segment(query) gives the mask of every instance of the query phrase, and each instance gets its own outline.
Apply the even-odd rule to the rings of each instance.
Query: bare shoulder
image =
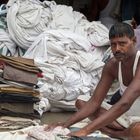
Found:
[[[112,74],[113,77],[117,78],[118,76],[118,62],[114,57],[112,58],[106,63],[105,68],[104,66],[105,71],[110,72],[108,73]]]
[[[139,76],[140,78],[140,57],[137,65],[136,73],[136,77],[138,77]]]

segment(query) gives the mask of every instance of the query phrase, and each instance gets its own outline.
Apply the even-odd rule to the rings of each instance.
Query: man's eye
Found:
[[[115,44],[111,44],[111,47],[115,47],[116,45]]]
[[[120,46],[124,46],[125,44],[126,43],[122,42],[121,41]]]

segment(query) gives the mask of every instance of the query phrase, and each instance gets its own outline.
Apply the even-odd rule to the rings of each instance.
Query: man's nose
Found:
[[[120,47],[117,43],[116,47],[116,51],[120,51]]]

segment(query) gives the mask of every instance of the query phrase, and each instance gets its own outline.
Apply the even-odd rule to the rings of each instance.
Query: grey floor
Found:
[[[48,112],[44,113],[41,119],[41,123],[44,124],[50,124],[54,122],[61,122],[62,120],[62,122],[68,119],[74,112],[67,112],[55,113]]]
[[[47,112],[45,113],[44,113],[41,119],[41,123],[44,124],[50,124],[54,122],[63,121],[67,120],[74,112],[69,112],[57,113],[53,113]],[[140,116],[140,110],[139,112],[140,102],[140,97],[133,105],[133,106],[131,110],[132,111],[128,113],[131,115],[136,114],[134,115]],[[113,139],[111,140],[115,140],[117,139]]]
[[[73,116],[71,115],[75,112],[67,112],[55,113],[47,112],[45,113],[44,113],[41,119],[41,123],[44,124],[50,124],[55,122],[59,122],[60,121],[61,122],[62,120],[62,122],[67,120],[70,116]],[[119,140],[117,139],[111,138],[113,139],[111,140]]]

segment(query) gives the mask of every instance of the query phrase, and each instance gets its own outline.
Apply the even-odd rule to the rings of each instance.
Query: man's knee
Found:
[[[86,102],[82,100],[78,99],[77,99],[75,103],[75,105],[78,110],[82,108],[85,104]]]
[[[139,138],[140,140],[140,122],[133,124],[130,126],[130,134],[133,139],[134,140],[134,138]]]

